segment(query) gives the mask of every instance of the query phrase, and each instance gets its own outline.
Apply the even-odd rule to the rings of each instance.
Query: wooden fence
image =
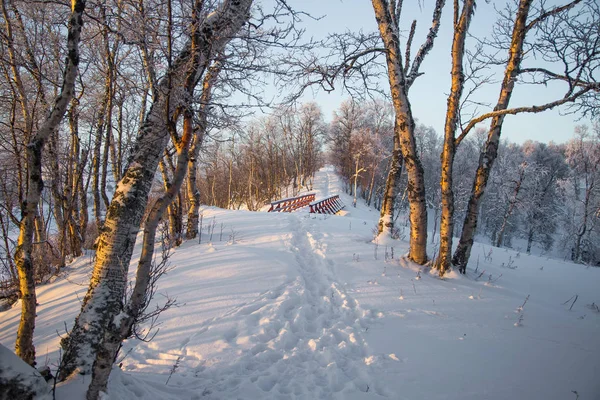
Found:
[[[290,212],[302,207],[309,205],[313,201],[315,200],[315,194],[313,193],[303,195],[299,196],[275,201],[270,203],[270,207],[268,212]]]
[[[310,213],[335,214],[346,206],[339,200],[339,195],[332,195],[320,200],[309,203],[310,209]]]

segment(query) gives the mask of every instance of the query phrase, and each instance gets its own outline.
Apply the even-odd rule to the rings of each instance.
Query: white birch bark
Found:
[[[44,185],[42,174],[42,151],[49,137],[57,128],[60,123],[73,96],[79,58],[79,47],[80,35],[83,23],[82,18],[85,6],[85,0],[72,0],[72,11],[68,27],[67,51],[68,50],[61,89],[47,118],[28,144],[27,149],[28,175],[28,192],[22,210],[17,250],[15,254],[15,261],[19,275],[22,300],[22,310],[15,348],[17,354],[26,362],[31,365],[35,365],[35,349],[33,343],[33,333],[35,325],[36,301],[33,261],[31,257],[35,219],[39,202]]]
[[[190,87],[188,80],[195,86],[215,54],[222,49],[248,19],[252,0],[223,0],[216,10],[203,19],[195,30],[198,36],[197,48],[193,47],[191,41],[180,51],[172,66],[156,88],[156,97],[148,112],[134,148],[132,159],[117,187],[106,216],[103,229],[98,241],[97,257],[89,288],[83,302],[82,309],[68,338],[64,342],[63,371],[61,375],[63,379],[75,372],[86,374],[90,373],[96,353],[103,340],[107,326],[115,324],[115,318],[122,310],[129,263],[158,162],[169,139],[166,111],[170,120],[186,106],[189,95],[184,88]]]
[[[425,199],[425,192],[423,168],[418,156],[414,132],[415,124],[408,96],[408,89],[418,74],[418,69],[426,54],[433,45],[433,41],[436,35],[442,8],[445,2],[441,0],[436,2],[432,27],[425,42],[417,54],[409,73],[405,75],[399,43],[399,33],[397,17],[390,9],[390,3],[385,0],[372,0],[373,6],[381,37],[386,49],[386,58],[392,101],[395,111],[395,133],[398,137],[408,179],[407,191],[409,200],[410,242],[409,259],[419,264],[424,264],[428,261],[426,249],[427,237],[427,211]],[[391,224],[391,221],[383,220],[382,224]],[[395,179],[388,179],[389,183]],[[388,225],[391,230],[393,225]]]
[[[440,244],[437,258],[434,262],[434,266],[438,269],[439,275],[443,276],[450,267],[454,226],[454,197],[452,176],[456,145],[455,137],[459,119],[460,105],[464,84],[463,62],[465,50],[465,42],[475,4],[474,0],[465,0],[460,16],[456,21],[454,29],[454,35],[451,54],[452,58],[452,67],[451,74],[452,78],[451,91],[447,101],[447,107],[443,148],[441,156],[441,175],[440,182],[442,201],[442,206],[440,224]],[[458,15],[458,3],[455,2],[455,15]]]

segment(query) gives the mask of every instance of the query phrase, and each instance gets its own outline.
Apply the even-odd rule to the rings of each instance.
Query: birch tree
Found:
[[[60,124],[75,91],[75,83],[79,61],[79,44],[85,6],[85,0],[72,0],[68,31],[67,47],[68,51],[63,72],[62,86],[46,119],[27,145],[27,164],[28,168],[27,185],[28,190],[22,206],[19,237],[15,254],[15,262],[19,275],[22,304],[21,318],[15,347],[16,353],[26,362],[31,365],[35,365],[35,349],[33,343],[33,333],[35,325],[36,305],[36,299],[34,277],[34,267],[31,256],[33,240],[34,220],[44,185],[42,173],[42,154],[45,144]]]
[[[600,207],[600,129],[596,132],[598,136],[593,137],[586,126],[578,126],[576,130],[576,137],[567,143],[567,161],[572,173],[569,194],[570,199],[568,209],[567,227],[571,249],[571,259],[576,262],[592,262],[600,251],[600,242],[597,238],[600,230],[600,217],[597,211]]]
[[[458,267],[460,272],[465,272],[472,247],[477,224],[479,206],[493,165],[498,153],[498,147],[504,119],[506,115],[526,112],[537,113],[568,103],[580,100],[580,109],[585,106],[585,101],[600,90],[600,86],[596,80],[594,72],[598,65],[600,58],[596,49],[600,34],[600,16],[598,5],[591,2],[583,4],[582,9],[573,14],[568,13],[583,1],[577,0],[546,10],[541,6],[530,19],[532,0],[520,0],[513,19],[509,19],[512,32],[504,74],[497,103],[493,111],[481,115],[469,121],[454,142],[456,147],[477,123],[491,119],[485,148],[481,154],[458,246],[452,258],[452,264]],[[516,84],[519,78],[526,79],[529,74],[533,83],[563,82],[568,86],[562,98],[542,105],[508,108]],[[531,67],[524,67],[522,63],[527,45],[540,52],[545,60],[555,62],[558,68],[563,68],[563,72],[555,72],[545,68]],[[536,42],[530,45],[526,40],[527,34],[537,32]],[[581,44],[582,39],[588,44]]]
[[[200,101],[199,118],[197,125],[196,132],[193,136],[188,155],[187,178],[187,193],[188,207],[186,239],[195,239],[198,233],[198,227],[200,200],[200,194],[196,179],[198,157],[208,126],[208,111],[210,104],[214,85],[218,77],[222,65],[222,61],[216,61],[209,69],[203,81],[202,92],[202,96]]]
[[[111,339],[110,332],[116,330],[115,325],[119,322],[116,318],[122,310],[129,263],[152,182],[161,156],[169,139],[168,121],[177,121],[187,106],[189,99],[185,87],[195,87],[211,61],[247,21],[252,0],[224,0],[210,13],[205,13],[203,0],[194,2],[194,12],[202,17],[192,30],[197,40],[189,40],[179,52],[170,65],[164,77],[159,80],[153,90],[153,99],[139,133],[130,162],[117,186],[106,215],[106,219],[98,241],[97,257],[88,291],[84,299],[81,311],[70,334],[62,343],[65,350],[62,362],[63,369],[61,378],[65,378],[76,372],[87,374],[92,370],[92,364],[98,351],[107,339]],[[101,385],[88,394],[88,398],[95,398],[102,389]]]
[[[423,60],[432,47],[439,28],[444,0],[437,0],[434,8],[432,25],[424,42],[410,65],[410,50],[416,22],[413,23],[406,48],[406,58],[402,56],[400,49],[400,21],[402,6],[402,1],[372,0],[373,7],[381,38],[384,43],[387,68],[387,72],[393,104],[395,111],[395,136],[397,136],[408,178],[407,188],[410,207],[409,215],[410,223],[410,248],[408,258],[419,264],[423,264],[428,261],[426,248],[427,238],[427,212],[423,171],[422,165],[417,153],[415,134],[415,124],[408,96],[408,90],[420,73],[419,69]],[[393,210],[382,208],[381,215],[384,222],[380,224],[388,235],[393,227]],[[395,183],[396,179],[387,179],[390,184]],[[396,172],[399,168],[394,168],[390,171]]]
[[[464,80],[463,61],[465,53],[465,44],[468,31],[475,4],[475,0],[465,0],[460,10],[458,1],[454,1],[454,31],[451,52],[452,61],[451,74],[451,90],[447,102],[447,109],[444,130],[444,137],[443,150],[441,156],[441,176],[440,181],[442,208],[440,223],[440,244],[437,258],[434,262],[434,267],[438,269],[439,275],[443,276],[450,266],[454,225],[453,165],[455,154],[455,138],[460,116],[460,104],[464,86]]]

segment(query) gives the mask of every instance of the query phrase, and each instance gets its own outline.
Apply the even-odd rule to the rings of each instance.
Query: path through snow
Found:
[[[238,354],[231,362],[217,362],[212,367],[203,362],[196,368],[195,375],[202,387],[202,392],[206,398],[222,399],[231,398],[266,399],[275,398],[338,399],[359,398],[368,392],[369,398],[386,397],[391,395],[373,375],[370,353],[362,334],[378,319],[378,313],[361,309],[357,302],[345,293],[336,280],[332,266],[325,259],[326,248],[320,239],[322,237],[307,215],[291,213],[288,217],[291,234],[289,249],[294,256],[296,276],[287,282],[261,295],[250,303],[237,307],[209,323],[208,330],[214,324],[226,325],[222,343],[217,344],[225,351]],[[186,345],[193,346],[193,337]]]

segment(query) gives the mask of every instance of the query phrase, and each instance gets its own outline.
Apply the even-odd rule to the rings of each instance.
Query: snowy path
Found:
[[[194,339],[215,325],[222,332],[223,340],[214,343],[226,352],[233,352],[237,357],[220,356],[230,361],[201,363],[194,370],[195,381],[188,389],[199,391],[207,398],[221,399],[232,398],[263,399],[280,398],[333,399],[362,398],[361,394],[368,394],[369,398],[386,397],[390,395],[371,372],[369,351],[362,334],[379,318],[376,313],[361,309],[356,301],[347,295],[336,280],[332,267],[326,260],[326,247],[321,240],[323,236],[308,216],[299,214],[287,216],[292,234],[287,248],[293,257],[296,276],[283,284],[260,295],[253,301],[229,311],[222,316],[211,320],[185,343],[186,348],[194,347]],[[191,352],[184,350],[180,361],[184,364]]]
[[[337,175],[332,167],[325,167],[318,171],[315,175],[313,183],[313,190],[316,194],[316,198],[319,199],[330,195],[339,194],[343,191]]]

